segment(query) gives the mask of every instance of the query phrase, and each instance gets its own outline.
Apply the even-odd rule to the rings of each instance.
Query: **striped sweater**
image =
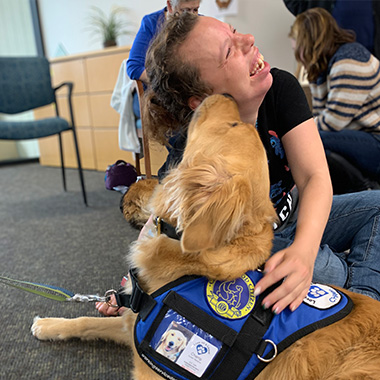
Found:
[[[341,46],[334,55],[329,63],[327,72],[320,76],[315,83],[310,83],[313,107],[313,113],[319,129],[330,131],[338,131],[345,128],[370,132],[380,133],[380,62],[361,45],[357,43],[348,43]]]

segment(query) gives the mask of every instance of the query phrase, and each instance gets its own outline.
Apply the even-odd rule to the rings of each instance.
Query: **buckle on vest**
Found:
[[[132,268],[129,272],[132,283],[132,294],[125,294],[123,288],[114,294],[117,301],[117,305],[120,307],[123,306],[131,309],[134,313],[138,313],[142,320],[145,320],[146,318],[157,303],[149,294],[145,293],[138,283],[137,272],[137,268]]]

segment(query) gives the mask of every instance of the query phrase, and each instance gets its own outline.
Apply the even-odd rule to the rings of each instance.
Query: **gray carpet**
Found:
[[[60,169],[43,167],[37,163],[0,166],[0,273],[19,279],[59,286],[80,293],[104,293],[108,288],[117,287],[127,269],[124,260],[130,242],[137,238],[138,232],[125,221],[119,209],[120,193],[106,190],[104,184],[104,173],[93,171],[85,171],[85,181],[87,189],[89,207],[84,206],[80,189],[78,173],[72,169],[67,170],[68,192],[63,191]],[[30,327],[35,316],[69,317],[86,316],[100,316],[92,304],[78,304],[57,302],[0,284],[0,319],[1,323],[0,336],[0,379],[12,380],[33,379],[114,379],[130,379],[131,352],[128,348],[108,342],[84,342],[77,340],[66,342],[40,342],[31,335]]]

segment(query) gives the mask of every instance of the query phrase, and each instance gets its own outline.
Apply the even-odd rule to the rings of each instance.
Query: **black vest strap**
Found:
[[[226,355],[222,363],[215,371],[210,378],[210,380],[228,380],[233,379],[236,373],[241,373],[251,358],[255,354],[261,356],[263,355],[266,347],[266,342],[262,339],[268,328],[274,316],[273,312],[269,309],[263,309],[261,303],[257,302],[254,309],[241,330],[231,350]],[[276,288],[281,283],[277,283],[265,291],[260,298],[262,299]]]
[[[125,294],[124,289],[120,289],[115,295],[116,300],[119,307],[123,306],[131,309],[135,313],[139,313],[142,320],[146,320],[145,319],[154,307],[156,304],[156,302],[153,297],[152,297],[143,291],[138,282],[137,274],[137,270],[138,269],[134,268],[129,271],[132,284],[132,294]]]

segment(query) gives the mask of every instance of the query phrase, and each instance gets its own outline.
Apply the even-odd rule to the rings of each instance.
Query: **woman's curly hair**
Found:
[[[143,122],[147,127],[150,137],[163,144],[167,144],[168,138],[180,130],[187,127],[193,112],[188,104],[189,98],[193,96],[202,99],[212,92],[211,88],[201,79],[199,69],[193,64],[186,61],[186,57],[181,56],[179,52],[180,47],[196,24],[199,16],[184,12],[186,13],[172,15],[164,24],[152,42],[146,56],[146,70],[150,84],[144,94],[143,109]]]
[[[340,46],[346,43],[354,42],[356,38],[354,32],[340,28],[331,14],[323,8],[316,7],[308,10],[298,15],[295,20],[290,30],[289,37],[295,39],[295,56],[296,60],[304,65],[307,72],[307,77],[310,82],[314,82],[320,74],[326,71],[330,60]]]

